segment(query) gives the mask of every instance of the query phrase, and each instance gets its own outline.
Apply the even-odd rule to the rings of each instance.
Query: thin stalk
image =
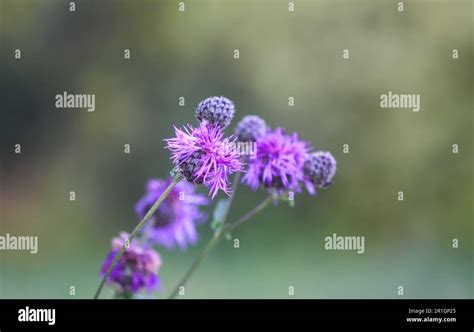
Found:
[[[219,242],[224,236],[234,230],[243,223],[248,220],[268,206],[272,200],[272,196],[270,194],[268,197],[253,209],[233,223],[231,223],[216,232],[208,244],[195,260],[183,277],[169,296],[168,299],[174,299],[179,292],[180,287],[184,286],[202,262],[205,260],[212,250]]]
[[[241,177],[242,172],[237,172],[235,176],[233,181],[232,192],[228,202],[226,206],[226,209],[224,213],[222,218],[222,222],[219,228],[220,229],[222,229],[225,225],[225,223],[227,219],[231,205],[235,196],[236,191]]]
[[[248,220],[268,206],[272,201],[274,196],[270,195],[269,196],[253,209],[233,223],[231,223],[226,227],[223,229],[222,234],[223,235],[230,233],[233,231],[243,223]]]
[[[103,277],[96,292],[95,291],[94,299],[98,299],[102,290],[103,290],[105,284],[114,268],[124,253],[128,246],[135,237],[141,230],[145,225],[161,204],[166,198],[177,183],[178,183],[183,179],[181,175],[176,175],[172,182],[160,196],[142,219],[131,233],[129,237],[122,245],[119,251],[114,258],[114,259]]]

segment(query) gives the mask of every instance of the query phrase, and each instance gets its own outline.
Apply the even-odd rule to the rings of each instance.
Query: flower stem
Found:
[[[220,229],[215,232],[211,240],[204,249],[194,261],[193,263],[181,280],[170,295],[169,295],[168,299],[174,299],[179,292],[180,287],[184,286],[199,266],[207,257],[212,250],[219,242],[224,236],[234,230],[243,223],[248,220],[268,206],[272,200],[272,196],[270,194],[268,197],[253,209],[243,216],[236,221],[227,225],[227,226]]]
[[[236,191],[239,183],[240,182],[241,172],[237,172],[235,176],[233,181],[232,192],[226,207],[225,211],[223,215],[222,222],[218,230],[222,230],[225,225],[225,223],[227,219],[231,205],[235,196]]]
[[[103,290],[105,284],[114,268],[124,253],[128,246],[135,237],[141,230],[145,225],[146,223],[169,194],[176,184],[180,182],[183,179],[181,175],[176,175],[173,180],[163,193],[160,196],[142,219],[131,233],[129,237],[122,245],[119,251],[114,258],[114,259],[103,277],[96,292],[95,291],[94,299],[98,299],[102,290]]]
[[[269,195],[269,196],[253,209],[233,223],[231,223],[226,227],[223,229],[222,234],[224,235],[230,233],[243,223],[248,220],[268,206],[272,201],[273,199],[272,195]]]

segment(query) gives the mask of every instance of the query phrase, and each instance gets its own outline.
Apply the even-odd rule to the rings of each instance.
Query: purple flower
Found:
[[[267,125],[263,119],[257,116],[253,115],[248,115],[243,118],[237,125],[235,129],[234,134],[238,139],[239,141],[244,142],[255,142],[258,137],[262,136],[266,133],[267,129]]]
[[[222,130],[220,126],[202,122],[199,127],[194,128],[189,125],[181,129],[174,127],[176,137],[164,140],[168,143],[166,148],[170,150],[172,154],[172,161],[186,179],[192,183],[203,184],[209,188],[209,194],[214,198],[219,189],[230,195],[229,181],[228,178],[231,173],[242,171],[243,165],[239,157],[239,153],[235,146],[235,139],[227,138],[223,138]]]
[[[119,293],[136,293],[142,289],[151,291],[159,287],[159,278],[158,274],[161,263],[160,255],[153,249],[142,245],[135,240],[133,240],[115,266],[108,280],[108,282],[113,284]],[[128,234],[122,231],[119,237],[112,239],[112,250],[104,261],[101,271],[102,276],[105,274],[122,245],[128,238]]]
[[[173,248],[177,244],[181,250],[186,250],[188,243],[195,244],[198,237],[195,224],[206,220],[206,215],[199,210],[199,206],[209,204],[208,198],[195,192],[194,186],[186,182],[179,182],[171,191],[167,197],[152,216],[145,230],[145,234],[148,239],[154,243],[159,244],[169,249]],[[138,202],[135,207],[135,212],[141,220],[172,181],[172,178],[166,181],[159,179],[150,179],[146,185],[146,193]]]
[[[261,186],[268,188],[272,188],[278,191],[292,190],[300,192],[299,188],[300,182],[304,180],[303,165],[308,155],[309,147],[307,143],[298,139],[298,135],[294,133],[291,135],[286,134],[282,128],[278,128],[274,131],[269,131],[264,135],[257,138],[257,151],[256,155],[250,157],[249,166],[248,170],[242,181],[247,184],[254,190]]]
[[[235,107],[232,101],[222,96],[220,97],[210,97],[200,102],[198,106],[195,111],[196,118],[201,122],[212,124],[212,125],[217,124],[224,130],[230,123],[234,115],[235,111]]]
[[[329,186],[336,172],[336,161],[330,152],[318,151],[310,154],[305,162],[303,167],[304,171],[305,178],[304,182],[307,189],[309,193],[314,194],[316,193],[315,187],[320,188],[324,188]]]

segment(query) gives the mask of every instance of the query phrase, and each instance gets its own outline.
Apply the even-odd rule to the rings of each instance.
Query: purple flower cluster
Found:
[[[177,183],[151,217],[138,239],[129,243],[124,253],[112,271],[108,282],[114,285],[119,294],[133,294],[144,289],[151,291],[159,286],[159,271],[161,260],[159,254],[151,246],[160,245],[167,249],[179,248],[185,251],[190,244],[195,244],[198,238],[196,225],[205,221],[208,216],[199,210],[202,206],[210,204],[210,200],[205,196],[197,193],[194,184],[202,184],[209,188],[209,196],[214,198],[220,190],[230,196],[229,176],[233,173],[244,171],[244,164],[238,150],[234,148],[236,143],[256,144],[256,153],[248,156],[248,168],[242,181],[255,190],[261,187],[274,193],[281,194],[290,191],[300,192],[303,183],[310,194],[316,194],[316,188],[324,188],[330,185],[336,171],[336,161],[331,153],[320,151],[311,153],[312,148],[308,142],[300,140],[296,133],[288,134],[281,128],[271,130],[263,119],[254,115],[245,116],[237,125],[234,131],[234,137],[224,137],[223,130],[230,124],[235,112],[235,105],[226,97],[211,97],[202,101],[198,106],[195,113],[199,123],[196,127],[189,125],[180,128],[174,127],[175,137],[165,139],[166,147],[171,153],[171,159],[180,175],[188,181]],[[145,193],[135,205],[135,211],[139,219],[143,219],[150,209],[172,182],[172,178],[167,180],[150,179],[145,186]],[[111,251],[102,266],[102,276],[107,271],[128,235],[122,232],[119,237],[113,239]]]
[[[207,217],[199,208],[210,203],[208,198],[195,192],[195,187],[191,184],[203,184],[209,188],[209,194],[214,198],[220,189],[230,195],[228,175],[244,170],[237,150],[230,148],[235,141],[232,137],[224,138],[223,130],[232,120],[235,110],[234,104],[225,97],[211,97],[201,102],[196,109],[196,116],[200,123],[198,127],[186,126],[182,129],[174,127],[176,137],[165,140],[172,155],[171,159],[180,172],[189,181],[176,184],[152,216],[138,240],[133,240],[113,269],[108,282],[114,285],[119,294],[133,294],[145,289],[151,291],[157,288],[159,284],[158,270],[161,265],[160,255],[150,246],[159,244],[169,250],[177,246],[182,250],[186,250],[188,245],[196,243],[198,236],[196,224],[204,222]],[[139,219],[143,218],[173,180],[152,179],[147,182],[145,195],[136,203],[135,211]],[[103,264],[101,272],[105,274],[122,245],[129,235],[121,233],[119,238],[114,238],[111,251]]]
[[[209,204],[208,198],[195,192],[194,186],[186,182],[180,182],[173,187],[169,194],[150,219],[140,238],[132,241],[112,271],[108,282],[114,286],[118,294],[134,294],[144,289],[152,291],[158,288],[159,284],[158,270],[161,265],[160,255],[151,246],[160,245],[167,249],[171,249],[177,246],[182,250],[186,250],[188,244],[195,244],[198,238],[196,224],[204,222],[207,216],[199,210],[200,206]],[[145,195],[136,203],[135,211],[139,219],[143,218],[172,181],[172,177],[168,180],[152,179],[147,182]],[[124,242],[128,237],[128,233],[122,232],[119,237],[112,239],[112,250],[106,258],[102,268],[102,276],[107,271],[116,255]]]
[[[248,168],[242,181],[254,190],[261,187],[280,194],[289,191],[301,192],[301,185],[304,184],[310,194],[316,194],[316,188],[324,188],[330,185],[336,171],[336,161],[330,152],[321,151],[310,153],[312,148],[309,143],[299,139],[296,133],[288,134],[281,128],[277,128],[273,131],[269,129],[263,120],[255,116],[247,116],[239,122],[234,133],[243,140],[255,141],[257,145],[257,153],[249,157]]]
[[[243,170],[243,164],[240,159],[238,151],[232,147],[235,142],[235,138],[224,138],[223,130],[228,124],[232,118],[235,110],[232,102],[224,97],[213,97],[207,99],[201,103],[196,111],[197,118],[202,121],[197,128],[190,125],[186,126],[182,129],[175,127],[175,137],[166,139],[166,148],[170,150],[172,154],[171,159],[180,172],[189,182],[197,184],[202,184],[209,188],[210,195],[214,198],[219,190],[221,190],[230,196],[229,180],[228,179],[229,175],[235,172],[239,172]]]
[[[132,241],[112,271],[108,282],[113,284],[119,294],[127,294],[135,293],[143,289],[150,291],[150,292],[159,287],[159,279],[158,274],[161,264],[161,259],[159,254],[153,249],[141,244],[136,241]],[[113,260],[123,244],[128,238],[128,234],[122,231],[119,237],[112,239],[112,249],[104,262],[100,274],[104,275],[110,266]]]

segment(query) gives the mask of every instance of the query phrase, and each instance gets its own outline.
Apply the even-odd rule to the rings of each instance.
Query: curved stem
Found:
[[[176,175],[170,185],[166,189],[160,196],[142,219],[131,233],[129,237],[122,245],[119,251],[114,258],[114,259],[103,277],[96,292],[95,291],[94,299],[98,299],[103,288],[110,275],[117,263],[124,253],[128,246],[134,238],[141,230],[145,225],[146,223],[169,194],[176,184],[180,182],[183,179],[181,175]]]
[[[181,280],[174,289],[172,293],[169,295],[168,299],[174,299],[179,292],[180,288],[185,285],[188,280],[199,266],[205,259],[216,245],[217,245],[222,237],[220,232],[216,232],[211,240],[205,248],[194,261],[191,266]]]
[[[223,229],[222,234],[224,235],[230,233],[243,223],[268,206],[272,201],[272,195],[269,195],[269,196],[253,209],[233,223],[231,223],[226,227]]]
[[[195,260],[191,266],[178,284],[169,296],[168,299],[174,299],[179,292],[180,287],[184,286],[199,266],[207,257],[212,250],[219,242],[224,236],[234,230],[240,225],[244,222],[248,220],[262,210],[267,207],[272,200],[272,196],[270,194],[268,197],[253,209],[243,216],[236,221],[217,231],[216,232],[211,240],[208,244]]]

